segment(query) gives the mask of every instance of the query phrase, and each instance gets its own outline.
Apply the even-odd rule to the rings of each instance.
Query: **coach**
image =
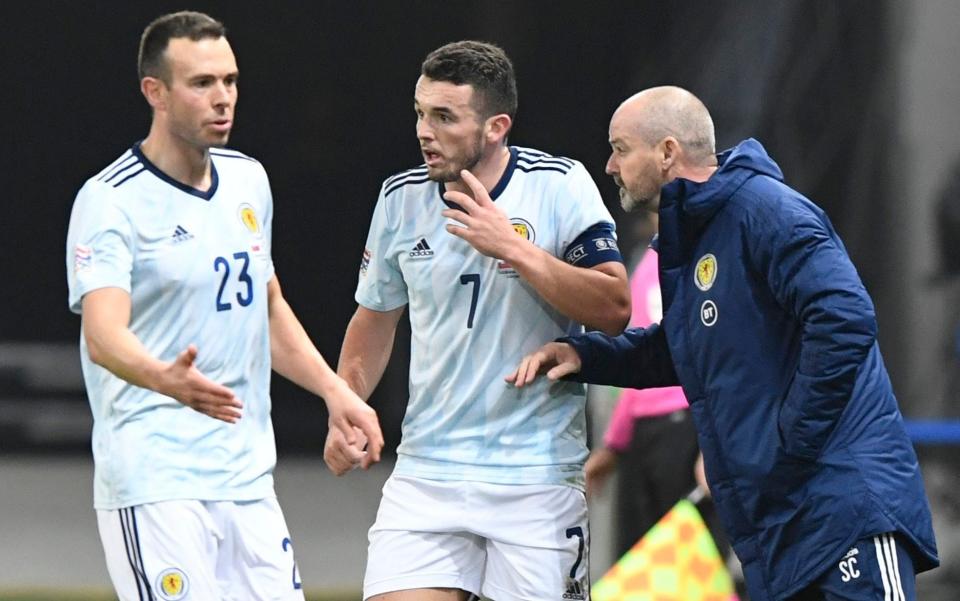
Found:
[[[660,210],[659,265],[664,311],[662,324],[612,337],[596,333],[562,339],[526,357],[509,380],[522,387],[545,370],[548,376],[637,388],[681,384],[691,404],[710,486],[719,512],[743,566],[751,600],[915,600],[915,573],[938,566],[930,513],[916,457],[908,437],[878,348],[873,304],[825,212],[785,184],[780,169],[757,141],[750,139],[716,156],[713,124],[707,108],[689,92],[670,86],[642,91],[620,105],[609,124],[612,153],[606,169],[619,185],[625,209],[637,205]]]

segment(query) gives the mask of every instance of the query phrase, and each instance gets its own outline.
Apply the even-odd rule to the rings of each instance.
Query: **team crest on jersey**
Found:
[[[531,242],[535,241],[535,231],[531,223],[522,218],[511,218],[510,222],[515,232],[522,237]],[[500,259],[497,264],[498,272],[502,276],[510,278],[519,278],[519,275],[509,262]]]
[[[184,571],[174,567],[163,570],[158,577],[156,585],[156,589],[160,597],[168,601],[179,601],[185,597],[189,589],[189,581]]]
[[[535,232],[532,225],[524,219],[520,218],[511,218],[510,222],[516,232],[530,242],[535,242]]]
[[[715,281],[717,273],[717,261],[714,255],[708,253],[699,259],[696,265],[695,274],[695,282],[698,288],[702,291],[708,291],[713,285]]]
[[[255,211],[253,207],[246,203],[240,204],[238,215],[240,220],[250,233],[258,237],[263,234]]]

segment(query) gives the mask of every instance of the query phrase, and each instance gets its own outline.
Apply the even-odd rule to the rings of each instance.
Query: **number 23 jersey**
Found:
[[[362,307],[385,312],[408,304],[412,332],[409,399],[395,473],[440,480],[470,480],[511,484],[563,484],[582,487],[582,467],[586,454],[583,385],[567,382],[550,383],[544,378],[520,390],[503,381],[525,355],[557,337],[582,332],[582,326],[553,309],[507,262],[484,256],[465,241],[447,232],[445,226],[454,221],[444,218],[443,184],[428,179],[425,166],[388,178],[381,189],[361,264],[356,300]],[[552,255],[582,267],[619,257],[611,218],[591,177],[579,162],[513,146],[509,165],[491,195],[497,207],[506,213],[516,233]],[[584,252],[583,233],[598,226],[605,234],[586,243],[603,247],[601,254]]]
[[[95,506],[101,510],[175,499],[254,500],[273,496],[272,470],[275,463],[275,447],[270,415],[270,356],[266,283],[274,276],[270,251],[272,199],[266,174],[260,163],[232,150],[212,149],[211,187],[204,192],[174,181],[151,163],[136,144],[113,164],[87,181],[74,202],[67,242],[67,264],[70,310],[80,313],[83,295],[100,288],[115,287],[129,292],[132,301],[129,328],[153,357],[169,362],[193,343],[199,348],[195,366],[206,377],[233,390],[244,405],[241,420],[232,425],[201,414],[159,393],[130,384],[93,362],[81,335],[81,362],[94,420]]]

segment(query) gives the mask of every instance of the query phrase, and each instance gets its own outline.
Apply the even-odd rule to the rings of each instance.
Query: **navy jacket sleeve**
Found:
[[[615,337],[598,332],[593,332],[577,336],[561,338],[557,341],[571,344],[580,356],[582,364],[580,372],[566,378],[575,381],[632,388],[646,388],[670,386],[679,384],[668,348],[664,331],[657,323],[647,328],[632,328]]]
[[[760,230],[747,237],[756,243],[751,253],[759,271],[766,278],[771,291],[781,306],[795,317],[801,325],[799,359],[780,411],[779,428],[785,450],[789,455],[810,460],[817,458],[832,432],[851,397],[859,370],[875,342],[876,326],[874,307],[844,247],[825,214],[805,199],[794,196],[780,197],[776,203],[762,204],[752,225]]]

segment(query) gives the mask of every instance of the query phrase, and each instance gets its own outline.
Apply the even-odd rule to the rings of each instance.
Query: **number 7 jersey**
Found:
[[[557,337],[582,332],[582,326],[553,308],[506,262],[481,255],[465,241],[447,232],[442,184],[428,179],[425,166],[388,178],[381,188],[361,264],[356,300],[362,307],[385,312],[408,304],[412,335],[408,401],[395,473],[439,480],[469,480],[509,484],[550,484],[583,485],[582,468],[586,455],[583,385],[570,382],[549,383],[545,378],[519,390],[503,381],[525,355]],[[579,162],[513,146],[509,165],[491,195],[497,207],[504,211],[518,234],[555,257],[585,268],[620,257],[611,218],[591,177]]]
[[[180,183],[164,174],[144,156],[137,144],[85,184],[76,197],[71,217],[66,250],[70,310],[80,313],[83,295],[100,288],[115,287],[129,292],[132,301],[129,328],[153,357],[169,362],[193,343],[199,348],[195,366],[206,377],[231,389],[244,404],[242,418],[233,425],[203,415],[162,394],[129,384],[93,362],[81,335],[81,362],[94,420],[95,507],[107,510],[172,499],[255,500],[274,496],[272,474],[276,452],[270,416],[270,355],[266,283],[274,276],[271,252],[272,195],[262,164],[233,150],[211,149],[211,186],[205,193]]]

